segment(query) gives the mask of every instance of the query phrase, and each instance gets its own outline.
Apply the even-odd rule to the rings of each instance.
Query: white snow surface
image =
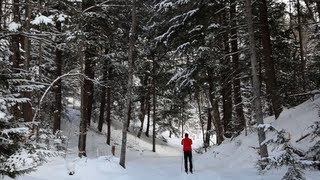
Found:
[[[53,25],[54,23],[52,20],[53,16],[49,16],[49,17],[42,15],[38,15],[35,19],[31,21],[31,24],[37,25],[44,24],[46,25],[51,24]]]
[[[8,30],[10,31],[17,32],[18,30],[21,26],[21,24],[20,23],[12,22],[8,25]]]
[[[208,180],[210,179],[221,180],[276,180],[281,179],[286,172],[287,168],[274,169],[263,172],[259,172],[256,167],[256,163],[259,158],[256,147],[258,147],[258,137],[256,131],[248,131],[247,137],[243,134],[232,140],[226,140],[219,146],[214,146],[209,149],[204,154],[198,154],[193,150],[194,174],[187,174],[183,172],[182,161],[182,152],[180,144],[180,138],[168,138],[167,134],[162,135],[168,139],[168,144],[157,140],[156,153],[152,152],[152,148],[151,139],[146,137],[136,138],[133,133],[128,135],[126,166],[125,170],[119,164],[119,158],[121,139],[121,126],[114,124],[112,130],[112,144],[116,146],[116,155],[112,156],[110,151],[111,147],[105,144],[106,138],[105,133],[98,133],[95,127],[90,127],[87,136],[87,148],[88,158],[77,158],[77,145],[79,126],[79,109],[69,108],[69,114],[71,118],[70,122],[64,122],[63,126],[65,133],[69,138],[68,151],[66,158],[56,158],[40,167],[35,171],[29,174],[15,178],[18,180],[100,180],[110,179],[115,180]],[[285,109],[277,120],[272,117],[265,118],[265,123],[269,124],[278,129],[284,129],[290,133],[291,141],[295,147],[300,147],[304,150],[311,146],[310,140],[294,142],[304,135],[310,130],[309,126],[319,120],[318,111],[320,103],[320,98],[317,99],[308,101],[294,108],[289,109]],[[305,176],[307,180],[315,180],[320,178],[320,171],[312,170],[304,170]],[[195,142],[198,142],[201,136],[191,136]],[[269,148],[269,154],[274,155],[278,153]],[[5,180],[10,180],[10,177],[4,177]],[[75,173],[69,176],[70,171]]]

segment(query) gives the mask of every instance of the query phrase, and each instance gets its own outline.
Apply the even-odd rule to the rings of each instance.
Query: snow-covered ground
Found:
[[[272,180],[281,179],[287,170],[286,168],[274,169],[264,172],[259,172],[256,167],[256,163],[259,158],[255,147],[258,147],[257,133],[249,131],[247,137],[243,134],[231,141],[226,139],[221,146],[212,146],[206,153],[200,154],[193,152],[194,166],[194,174],[184,174],[182,164],[182,153],[178,138],[170,138],[167,144],[158,140],[155,153],[151,151],[152,147],[151,140],[145,137],[141,139],[137,138],[133,135],[129,134],[128,139],[128,148],[126,162],[126,170],[119,165],[119,156],[121,137],[121,128],[113,128],[112,135],[112,141],[116,148],[116,156],[111,155],[110,146],[106,145],[106,136],[102,133],[97,133],[94,129],[90,127],[87,138],[87,146],[88,158],[77,158],[77,148],[79,111],[75,109],[70,109],[70,113],[71,121],[63,125],[65,133],[70,137],[68,146],[69,150],[66,158],[56,158],[40,167],[34,172],[17,178],[17,180],[85,180],[89,179],[96,180],[103,180],[107,179],[118,180],[142,180],[146,179],[159,180],[203,180],[207,179],[224,180],[244,179],[245,180]],[[314,100],[310,100],[294,108],[285,110],[276,122],[272,116],[264,120],[278,129],[284,129],[290,133],[291,140],[292,144],[304,151],[310,146],[310,140],[306,139],[296,143],[295,141],[302,137],[310,130],[309,126],[319,119],[318,113],[320,104],[320,97]],[[307,180],[315,180],[320,179],[320,171],[312,170],[305,170],[305,176]],[[69,175],[69,171],[74,171],[74,175]],[[272,155],[272,149],[270,148],[268,153]],[[194,139],[195,142],[199,142],[199,139]],[[4,179],[8,180],[11,178],[5,177]]]

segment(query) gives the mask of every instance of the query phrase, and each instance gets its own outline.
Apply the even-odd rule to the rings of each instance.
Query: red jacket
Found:
[[[183,151],[191,151],[192,149],[191,144],[192,146],[192,140],[189,138],[187,137],[183,139],[182,138],[181,145],[183,145]]]

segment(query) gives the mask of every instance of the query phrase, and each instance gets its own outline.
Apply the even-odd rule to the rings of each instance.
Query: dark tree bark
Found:
[[[148,93],[147,100],[147,123],[146,132],[145,133],[146,137],[149,137],[149,132],[150,124],[151,106],[150,97],[150,93]]]
[[[306,61],[304,57],[304,53],[303,38],[303,32],[301,18],[300,0],[297,0],[297,7],[298,25],[299,42],[300,48],[300,59],[301,61],[300,68],[301,84],[302,82],[303,91],[306,91],[306,80],[305,75]]]
[[[53,133],[56,133],[56,131],[61,129],[61,121],[62,103],[62,88],[61,79],[59,79],[55,85],[54,89],[55,97],[55,105],[54,118]],[[60,47],[56,47],[55,51],[56,57],[55,55],[56,67],[56,73],[55,71],[56,77],[58,77],[62,75],[62,51],[58,48]],[[60,33],[61,31],[61,23],[62,22],[58,21],[56,23],[56,28]],[[61,43],[60,40],[57,42],[57,46]]]
[[[153,96],[153,119],[152,117],[153,121],[153,139],[152,137],[153,141],[152,141],[153,146],[152,151],[155,152],[156,152],[156,130],[155,132],[156,124],[156,86],[155,88],[156,84],[156,74],[155,67],[156,69],[155,64],[155,58],[153,58],[153,71],[152,69],[153,73],[152,72],[153,76],[152,80]]]
[[[128,119],[127,125],[127,129],[128,133],[130,130],[129,130],[131,118],[133,117],[131,117],[132,115],[132,101],[130,101],[129,106]]]
[[[221,78],[223,82],[222,83],[222,94],[223,112],[223,116],[222,120],[223,124],[224,134],[227,137],[231,137],[231,130],[232,110],[232,95],[231,74],[230,69],[231,71],[231,60],[229,55],[227,54],[230,54],[229,37],[229,33],[227,29],[228,28],[226,28],[224,33],[223,34],[224,53],[226,54],[225,58],[222,61],[222,67]],[[222,21],[225,27],[226,27],[227,27],[227,22],[224,18],[228,17],[228,12],[225,12],[229,9],[226,9],[223,14]]]
[[[89,113],[88,114],[89,107],[89,103],[88,105],[89,99],[88,99],[90,92],[90,83],[88,79],[86,78],[82,78],[83,82],[83,84],[81,87],[81,118],[79,130],[79,140],[78,147],[79,151],[78,155],[79,157],[86,156],[86,140],[87,130],[88,120],[90,120]],[[82,60],[81,65],[84,65],[84,69],[82,69],[82,74],[83,72],[86,77],[88,77],[92,76],[90,74],[92,70],[91,64],[92,56],[93,51],[92,51],[90,46],[88,47],[84,47],[84,42],[86,39],[85,37],[81,37],[80,50],[81,48],[81,56]],[[86,12],[88,8],[95,5],[95,1],[93,0],[82,0],[82,10]],[[84,31],[89,32],[91,31],[90,23],[85,23],[85,25],[83,28]],[[83,51],[82,49],[84,49],[84,53]]]
[[[101,85],[101,91],[100,106],[99,113],[98,130],[100,132],[102,132],[102,129],[104,121],[104,116],[106,101],[106,91],[107,87],[106,89],[107,84],[106,81],[107,74],[107,70],[108,66],[106,61],[104,64],[103,70],[104,68],[103,73],[102,81],[104,82],[104,84],[102,87]]]
[[[205,142],[205,146],[208,147],[209,147],[210,143],[210,131],[212,127],[212,118],[211,111],[212,111],[209,107],[208,109],[208,117],[207,128]]]
[[[231,47],[232,55],[233,83],[233,96],[235,109],[236,113],[236,117],[237,121],[236,124],[239,124],[237,132],[242,130],[246,127],[246,123],[243,110],[243,106],[241,92],[241,82],[240,78],[241,69],[239,63],[238,45],[237,26],[237,21],[236,0],[231,0],[230,3],[230,12],[231,28],[230,33],[231,31]]]
[[[22,92],[22,96],[26,98],[30,99],[30,101],[22,104],[23,117],[26,122],[31,122],[32,120],[33,112],[32,114],[31,96],[31,92]],[[28,37],[24,36],[22,39],[23,41],[22,46],[24,50],[24,68],[28,73],[30,64],[31,56],[31,45],[30,40]],[[30,2],[31,1],[27,0],[25,2],[25,30],[28,34],[30,32],[30,28],[31,10]]]
[[[92,110],[94,95],[94,82],[93,84],[92,79],[94,79],[94,70],[93,72],[94,67],[94,63],[92,58],[94,55],[90,53],[91,54],[87,56],[91,59],[90,60],[89,63],[86,74],[91,80],[87,80],[88,86],[87,92],[88,100],[87,104],[88,108],[87,122],[90,127],[91,121]],[[95,51],[93,49],[89,50],[91,52]]]
[[[318,17],[320,20],[320,2],[318,0],[316,3],[318,14],[319,17]]]
[[[106,114],[107,130],[107,144],[110,145],[111,137],[111,103],[112,105],[111,96],[111,87],[110,83],[109,83],[108,84],[106,91],[107,89],[107,105]],[[110,82],[111,78],[111,69],[112,71],[111,67],[109,67],[108,74],[108,82],[109,82]]]
[[[254,108],[257,121],[258,126],[259,125],[263,124],[263,118],[261,102],[261,93],[260,84],[258,76],[258,65],[256,57],[256,53],[255,42],[253,24],[252,11],[252,7],[251,0],[246,0],[246,16],[248,28],[249,37],[250,53],[251,68],[252,74],[253,88]],[[261,158],[267,160],[264,158],[268,157],[268,153],[267,146],[266,144],[262,144],[265,140],[265,133],[263,128],[258,128],[258,137],[259,141],[260,153]]]
[[[147,74],[145,74],[143,81],[143,83],[141,92],[141,96],[140,103],[141,101],[140,113],[139,120],[140,118],[141,125],[139,131],[137,135],[138,138],[140,138],[143,130],[145,116],[146,114],[146,108],[148,92],[149,92],[148,87],[148,80],[149,78]]]
[[[126,101],[125,114],[125,118],[123,123],[122,136],[122,142],[121,149],[120,160],[119,164],[125,169],[126,148],[127,138],[127,129],[129,121],[130,114],[130,107],[132,94],[133,80],[133,54],[135,47],[135,41],[137,26],[136,2],[136,0],[132,0],[132,21],[131,28],[129,36],[129,41],[128,62],[128,66],[129,64],[128,71],[128,81],[127,88]]]
[[[208,75],[209,93],[209,100],[211,104],[213,112],[214,122],[214,124],[216,132],[216,142],[219,146],[221,144],[224,139],[223,138],[223,130],[221,121],[220,116],[219,107],[218,102],[215,96],[214,89],[213,79],[210,70],[208,70]]]
[[[22,63],[21,58],[21,54],[19,49],[20,41],[20,35],[17,34],[12,36],[12,50],[13,54],[12,57],[13,67],[16,68],[20,68],[20,64]],[[20,15],[19,0],[14,0],[13,3],[14,3],[13,8],[13,21],[16,23],[20,23]]]
[[[205,148],[209,146],[209,144],[206,144],[204,129],[204,124],[201,114],[202,112],[201,107],[201,103],[199,90],[198,86],[195,93],[196,103],[197,101],[198,115],[201,127],[203,137],[203,141],[204,145]]]
[[[21,38],[19,34],[15,34],[11,36],[11,42],[10,46],[12,54],[10,57],[10,62],[11,60],[14,70],[13,68],[13,72],[18,73],[20,68],[21,68],[20,65],[21,64],[23,63],[21,58],[20,47],[20,40]],[[16,23],[20,23],[20,15],[19,0],[14,0],[13,3],[12,9],[13,15],[13,21]],[[23,117],[23,106],[21,102],[20,104],[13,105],[13,113],[15,118],[18,119],[22,117]],[[23,119],[26,121],[27,121],[27,119]]]
[[[2,21],[3,13],[2,9],[3,5],[3,0],[0,0],[0,31],[2,31]]]
[[[281,97],[279,96],[279,92],[277,83],[276,78],[274,63],[274,61],[272,57],[272,50],[270,38],[270,33],[268,24],[268,13],[267,4],[266,0],[262,0],[259,4],[260,4],[260,10],[261,32],[261,38],[263,50],[263,59],[265,70],[265,75],[264,77],[266,81],[267,94],[269,99],[271,100],[273,112],[275,116],[276,120],[277,119],[282,111],[282,106]]]

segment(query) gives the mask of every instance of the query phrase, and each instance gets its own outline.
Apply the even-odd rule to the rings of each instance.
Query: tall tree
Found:
[[[208,75],[209,93],[209,101],[211,105],[212,109],[214,122],[213,122],[215,127],[216,133],[216,142],[219,146],[223,141],[224,139],[223,136],[223,129],[220,116],[218,101],[216,98],[216,97],[214,89],[213,78],[210,70],[208,70]]]
[[[274,64],[275,64],[272,55],[272,49],[270,39],[270,35],[268,17],[268,9],[266,0],[262,0],[259,4],[260,4],[260,9],[261,33],[261,37],[263,52],[263,59],[265,70],[265,75],[267,92],[268,96],[271,100],[274,114],[276,119],[278,118],[282,110],[282,107],[281,98],[279,95],[278,85],[277,83]]]
[[[123,122],[122,137],[120,160],[119,164],[124,168],[125,168],[126,149],[127,137],[127,129],[129,121],[130,114],[130,107],[132,99],[133,77],[133,55],[135,48],[136,30],[137,26],[136,5],[136,0],[132,0],[132,18],[131,27],[129,35],[129,40],[128,61],[128,78],[126,98],[126,102],[125,109],[124,114],[125,112],[125,117]]]
[[[60,78],[56,83],[54,88],[55,98],[55,105],[54,118],[53,133],[57,132],[56,131],[61,129],[61,123],[62,103],[62,82]],[[58,37],[57,40],[55,50],[55,56],[56,70],[55,75],[57,78],[62,75],[62,66],[63,66],[62,62],[61,37]],[[61,33],[62,31],[62,23],[58,18],[56,22],[56,27],[57,31]],[[62,9],[58,7],[58,11],[59,10]]]
[[[221,90],[223,106],[223,116],[222,120],[223,124],[224,134],[227,138],[231,136],[231,130],[232,110],[232,92],[231,75],[231,71],[230,73],[231,67],[230,48],[229,41],[230,43],[229,34],[228,21],[225,20],[226,17],[229,17],[229,11],[227,7],[227,3],[226,2],[225,9],[221,15],[221,19],[223,27],[224,27],[223,38],[224,49],[225,57],[221,61],[222,68],[220,69],[222,70],[221,74],[222,84],[221,82],[222,87]]]
[[[268,154],[267,145],[262,143],[266,140],[264,129],[265,128],[259,127],[259,125],[263,125],[263,115],[261,103],[261,95],[260,82],[258,76],[258,70],[259,66],[257,62],[256,54],[255,41],[253,24],[252,7],[251,0],[246,0],[246,16],[248,29],[249,37],[249,44],[251,68],[252,76],[253,96],[255,115],[257,120],[258,128],[258,137],[259,141],[260,153],[261,158],[267,160]]]
[[[234,103],[236,114],[236,118],[239,129],[238,131],[240,131],[244,129],[246,125],[243,109],[243,105],[241,93],[241,79],[240,81],[241,75],[241,68],[239,62],[238,41],[238,37],[237,33],[238,29],[237,16],[237,1],[235,0],[230,0],[230,12],[231,30],[230,29],[231,36],[231,41],[232,63],[232,68],[233,72],[232,76],[233,80],[232,79],[233,91],[233,95]]]
[[[94,55],[91,53],[94,53],[93,46],[91,43],[86,44],[87,37],[82,37],[86,35],[82,35],[81,40],[80,50],[81,52],[80,57],[82,60],[83,72],[85,77],[83,77],[83,84],[81,88],[81,118],[80,125],[79,142],[78,146],[79,150],[79,157],[86,156],[86,144],[87,126],[90,120],[89,114],[92,114],[88,111],[92,109],[88,106],[92,106],[93,105],[89,103],[89,97],[92,92],[89,90],[92,90],[90,86],[92,82],[87,78],[92,76],[92,64],[93,64],[92,60]],[[94,0],[83,0],[82,3],[82,12],[84,17],[83,21],[86,21],[86,16],[88,12],[92,11],[92,7],[96,4]],[[81,33],[86,33],[92,31],[92,27],[91,22],[82,22],[85,24],[83,28],[83,32]]]
[[[303,35],[302,23],[301,16],[302,18],[301,9],[300,0],[297,0],[297,5],[296,3],[297,9],[298,27],[299,42],[300,48],[300,67],[301,79],[302,87],[305,92],[306,90],[306,79],[305,75],[306,61],[304,55]]]
[[[31,96],[31,92],[25,91],[26,92],[22,92],[22,96],[27,98],[30,100],[27,102],[22,104],[23,114],[25,121],[30,122],[32,121],[32,115]],[[29,70],[31,58],[31,45],[30,38],[26,36],[23,37],[24,41],[23,43],[24,51],[24,69],[25,69],[27,73]],[[26,33],[30,33],[30,28],[31,14],[32,10],[31,8],[31,4],[30,0],[26,0],[25,3],[25,23],[24,28],[26,32]]]

